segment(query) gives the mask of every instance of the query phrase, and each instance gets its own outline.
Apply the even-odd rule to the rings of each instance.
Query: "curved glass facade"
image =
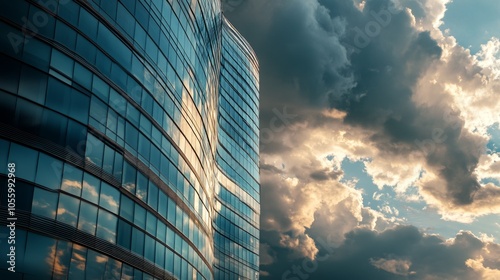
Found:
[[[248,44],[236,31],[230,23],[224,20],[222,35],[222,49],[219,102],[219,115],[218,146],[216,160],[220,170],[216,191],[214,237],[215,241],[215,256],[216,260],[215,271],[216,279],[238,279],[238,276],[248,279],[258,279],[259,265],[259,215],[260,211],[258,155],[259,149],[258,106],[259,102],[258,89],[258,65],[256,57]]]
[[[0,120],[0,224],[8,224],[8,163],[15,163],[16,272],[8,272],[7,239],[10,230],[3,225],[0,230],[0,279],[258,279],[259,199],[258,143],[258,63],[250,46],[221,15],[220,1],[200,0],[63,0],[23,1],[0,1],[0,109],[2,113]]]

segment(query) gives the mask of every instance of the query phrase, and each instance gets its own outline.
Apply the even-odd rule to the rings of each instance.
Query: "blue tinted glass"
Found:
[[[66,115],[68,114],[70,99],[71,88],[65,84],[54,78],[50,77],[48,81],[48,85],[46,101],[45,105],[58,112],[60,112]],[[67,67],[71,67],[71,73],[73,70],[73,64]]]
[[[152,208],[156,210],[157,209],[158,195],[158,188],[154,183],[150,183],[149,185],[148,198],[148,203]]]
[[[96,236],[110,242],[115,243],[116,235],[117,221],[117,217],[114,215],[102,209],[99,209],[98,218],[98,222],[97,227]]]
[[[157,231],[155,236],[160,240],[160,241],[165,242],[166,236],[166,226],[162,221],[158,219],[157,226]]]
[[[96,226],[97,214],[98,208],[86,202],[81,201],[81,204],[79,217],[78,224],[78,229],[93,235],[95,234]]]
[[[171,250],[167,248],[166,250],[165,259],[165,269],[168,271],[172,272],[173,270],[173,266],[174,254]]]
[[[22,68],[20,84],[19,85],[19,95],[27,98],[35,102],[43,105],[45,101],[45,95],[47,83],[47,76],[42,72],[30,67],[25,67]]]
[[[107,112],[108,108],[106,104],[96,97],[94,95],[91,100],[90,111],[90,115],[100,123],[105,124],[106,122]]]
[[[99,167],[102,167],[102,163],[104,147],[104,143],[89,133],[86,146],[86,158]]]
[[[107,263],[105,272],[104,274],[106,278],[111,279],[121,279],[121,271],[122,263],[119,261],[110,258]]]
[[[134,272],[134,278],[132,279],[137,280],[143,280],[143,272],[138,269],[135,269]]]
[[[18,119],[16,115],[16,104],[17,96],[12,95],[0,90],[0,112],[3,112],[2,121],[7,124],[13,125],[13,126],[17,124]],[[0,87],[2,82],[0,77]],[[4,73],[0,73],[1,76]]]
[[[67,118],[57,113],[50,110],[44,110],[41,128],[40,131],[40,136],[48,139],[64,147],[66,142],[67,126]]]
[[[2,139],[0,139],[0,170],[3,170],[1,171],[6,172],[7,168],[8,158],[10,142]]]
[[[139,133],[139,151],[140,155],[142,155],[146,161],[146,162],[149,161],[150,153],[150,143],[148,139],[141,133]]]
[[[125,248],[130,249],[131,247],[132,230],[132,226],[128,223],[121,219],[119,219],[118,223],[117,240],[117,244]]]
[[[151,129],[152,125],[149,119],[147,119],[145,115],[141,115],[140,118],[140,127],[139,127],[142,132],[147,135],[151,135]]]
[[[89,108],[89,97],[75,90],[71,90],[71,95],[69,107],[69,116],[85,124],[88,122]]]
[[[155,260],[155,242],[153,238],[146,234],[145,239],[144,254],[146,259],[150,260],[152,262],[156,261]]]
[[[99,204],[102,207],[116,214],[118,214],[118,210],[120,201],[120,194],[118,190],[110,185],[104,182],[102,182],[101,186],[101,190]]]
[[[108,76],[110,75],[111,67],[111,61],[109,57],[102,52],[101,51],[97,51],[96,65],[99,70],[104,74]]]
[[[38,152],[23,146],[16,144],[12,143],[10,147],[9,157],[8,161],[16,164],[16,177],[20,177],[29,181],[34,181],[35,177],[36,170],[36,166],[38,161]]]
[[[162,191],[160,189],[159,193],[158,206],[158,213],[164,217],[165,219],[167,216],[167,198],[166,194]]]
[[[59,200],[59,204],[57,212],[57,220],[72,226],[75,227],[77,226],[77,222],[80,200],[64,194],[60,194]]]
[[[86,279],[103,279],[103,277],[105,277],[106,266],[107,266],[109,260],[108,256],[104,255],[103,255],[92,250],[88,250],[86,262]]]
[[[134,268],[124,263],[123,262],[122,271],[122,275],[121,279],[133,279],[135,280],[134,275]]]
[[[74,195],[79,196],[81,195],[82,185],[83,174],[82,170],[71,165],[67,163],[64,164],[64,169],[62,182],[61,189]]]
[[[58,70],[67,76],[72,77],[73,70],[74,64],[74,60],[62,53],[54,49],[52,52],[52,54],[50,66]]]
[[[171,228],[169,227],[167,227],[166,236],[166,244],[173,249],[175,244],[175,234]]]
[[[129,36],[133,36],[134,34],[134,24],[135,20],[133,17],[127,10],[124,6],[119,3],[118,5],[117,14],[117,18],[119,18],[120,19],[118,23],[125,31]]]
[[[165,257],[165,247],[161,244],[158,242],[156,242],[156,256],[155,261],[158,266],[163,267],[164,267]]]
[[[138,172],[137,175],[137,183],[136,196],[145,202],[147,202],[148,181],[148,180],[142,173]]]
[[[97,50],[95,45],[94,45],[89,41],[81,35],[79,34],[77,37],[76,49],[77,53],[81,56],[88,62],[92,64],[96,63],[95,62]]]
[[[54,259],[56,250],[56,240],[51,238],[32,233],[28,233],[26,248],[26,252],[24,265],[29,269],[29,274],[35,275],[40,279],[51,279]]]
[[[101,4],[102,7],[107,14],[113,19],[117,18],[116,17],[116,2],[114,1],[102,1]]]
[[[84,33],[91,38],[96,38],[97,36],[97,30],[98,22],[95,17],[94,17],[88,12],[84,9],[80,9],[79,23],[78,25],[80,30]]]
[[[168,212],[167,210],[168,216],[168,221],[175,225],[176,221],[176,205],[173,200],[169,197],[168,198]]]
[[[143,255],[144,249],[144,232],[141,231],[134,227],[132,230],[132,251],[140,255]]]
[[[62,162],[43,153],[40,153],[38,161],[38,167],[35,182],[43,186],[53,189],[59,189],[61,185],[61,179],[63,164]]]
[[[181,259],[178,255],[174,255],[174,266],[173,271],[174,275],[175,275],[179,278],[181,278]]]
[[[109,105],[119,114],[125,117],[126,111],[127,102],[124,97],[119,94],[118,92],[113,89],[111,89],[110,96]]]
[[[70,266],[69,275],[68,279],[85,279],[86,264],[87,248],[84,247],[76,244],[73,244],[73,248],[71,261]]]
[[[32,213],[48,218],[55,219],[58,199],[58,194],[50,192],[37,188],[35,188],[33,194]]]
[[[126,87],[127,80],[127,76],[124,70],[115,63],[112,63],[111,73],[111,77],[117,85],[123,89],[127,88]],[[127,57],[127,53],[123,53],[119,53],[122,55],[122,60],[124,60],[128,61]],[[119,46],[123,46],[120,44],[115,47],[114,52],[115,56],[117,54],[117,50],[120,50]],[[130,57],[130,53],[128,53],[128,57]]]
[[[43,109],[42,107],[26,100],[18,99],[16,108],[15,117],[15,122],[19,129],[35,134],[38,134],[42,123]]]
[[[84,149],[86,141],[87,131],[86,127],[72,120],[68,120],[67,132],[66,139],[66,148],[70,151],[79,155],[83,157],[85,151]]]
[[[129,163],[125,161],[124,166],[123,176],[122,183],[123,187],[132,193],[135,194],[136,184],[136,177],[137,171]]]
[[[140,205],[136,204],[134,208],[134,224],[143,229],[145,229],[146,223],[146,210],[142,207]]]
[[[117,153],[115,154],[115,158],[113,170],[113,175],[116,179],[120,180],[122,176],[123,161],[123,157],[121,154]]]
[[[132,222],[133,221],[134,213],[134,202],[129,198],[125,195],[123,194],[121,195],[120,212],[120,216]]]
[[[56,25],[55,40],[60,43],[64,45],[70,49],[74,49],[75,48],[76,36],[76,32],[67,25],[61,21],[57,20]]]
[[[126,124],[126,138],[125,140],[128,145],[130,145],[133,150],[137,150],[138,142],[138,137],[139,133],[136,128],[132,126],[128,121]]]
[[[113,149],[108,146],[105,146],[103,159],[103,163],[102,167],[104,171],[110,174],[114,173],[113,172],[113,168],[115,152]]]
[[[82,198],[83,198],[93,203],[97,204],[99,196],[100,188],[100,180],[93,176],[85,172],[83,182]]]
[[[54,34],[55,24],[55,17],[49,16],[45,16],[46,20],[43,21],[43,24],[39,24],[35,27],[36,29],[36,33],[43,36],[47,38],[53,38]],[[27,18],[32,20],[36,23],[38,18],[40,14],[46,15],[46,12],[33,5],[31,5],[30,10],[30,12]]]
[[[94,75],[93,81],[93,85],[92,92],[96,94],[98,96],[103,100],[107,102],[109,97],[109,85],[106,83],[101,79],[95,76]]]
[[[156,231],[157,218],[150,212],[148,210],[147,214],[147,218],[146,229],[151,235],[155,235]]]
[[[67,277],[68,270],[70,263],[71,259],[71,255],[72,245],[71,243],[65,241],[59,240],[57,243],[56,257],[53,269],[53,274],[54,272],[53,278],[59,279],[63,279]]]

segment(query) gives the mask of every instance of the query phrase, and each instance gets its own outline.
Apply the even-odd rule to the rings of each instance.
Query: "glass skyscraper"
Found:
[[[259,260],[259,193],[258,62],[250,46],[221,13],[221,2],[209,0],[17,0],[0,2],[0,225],[0,279],[257,279]]]

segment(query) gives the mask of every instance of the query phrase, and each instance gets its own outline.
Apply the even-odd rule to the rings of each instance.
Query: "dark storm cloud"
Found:
[[[318,243],[320,250],[315,261],[303,259],[293,262],[288,262],[286,249],[273,249],[274,263],[270,265],[264,265],[261,269],[269,273],[269,277],[260,277],[264,279],[282,279],[286,280],[307,279],[417,279],[481,279],[481,273],[474,270],[465,263],[470,259],[477,259],[481,256],[485,259],[484,264],[495,264],[494,258],[500,251],[497,245],[481,241],[473,235],[467,232],[461,232],[452,240],[446,241],[436,236],[424,234],[414,227],[408,226],[402,226],[379,233],[364,229],[355,230],[347,234],[344,243],[338,247],[330,247],[326,241]]]
[[[370,133],[359,134],[360,140],[373,146],[377,154],[393,159],[413,160],[438,177],[434,180],[425,181],[420,188],[446,210],[458,208],[472,210],[481,202],[488,202],[488,196],[499,198],[497,188],[491,186],[485,191],[481,189],[474,174],[481,151],[482,139],[468,131],[449,94],[445,94],[444,83],[472,82],[481,71],[461,50],[453,49],[446,62],[441,61],[443,51],[428,31],[417,30],[413,25],[415,21],[426,21],[426,0],[400,0],[403,6],[395,8],[390,0],[367,0],[362,11],[350,0],[254,0],[241,2],[241,6],[226,14],[254,48],[260,60],[261,154],[272,161],[261,164],[262,224],[261,242],[265,244],[265,256],[271,256],[275,262],[262,266],[262,279],[306,279],[292,274],[282,278],[284,272],[293,270],[291,260],[301,267],[303,259],[297,259],[297,247],[306,247],[309,257],[315,246],[320,250],[316,258],[324,256],[325,248],[318,239],[331,232],[337,242],[328,259],[321,262],[308,279],[480,279],[483,275],[465,264],[468,259],[478,259],[478,253],[486,244],[468,233],[461,233],[448,245],[440,237],[424,235],[413,227],[401,227],[380,233],[368,230],[351,230],[357,227],[380,228],[376,215],[362,205],[362,200],[346,194],[335,196],[346,191],[337,181],[343,174],[321,165],[308,138],[323,131],[327,142],[329,133],[342,126],[342,130],[357,136],[359,129]],[[437,81],[431,92],[423,94],[428,100],[417,94],[419,83],[424,75],[437,64],[446,72],[446,81]],[[325,116],[325,109],[335,108],[338,116]],[[485,258],[484,265],[498,266],[494,258]],[[278,112],[287,111],[295,117],[282,119]],[[299,180],[297,186],[290,183],[292,178]],[[394,170],[387,170],[398,174],[396,161]],[[411,8],[411,14],[404,8]]]
[[[458,121],[452,127],[442,114],[450,109],[450,101],[443,92],[435,92],[443,100],[438,104],[428,107],[417,106],[412,99],[417,82],[431,65],[439,60],[442,50],[428,32],[417,31],[412,25],[413,18],[400,7],[396,9],[390,0],[367,0],[362,12],[352,2],[343,0],[297,1],[272,1],[258,0],[242,2],[243,7],[228,16],[248,39],[257,52],[261,66],[261,128],[265,130],[274,116],[271,110],[287,106],[300,116],[292,122],[312,119],[316,113],[310,109],[336,108],[346,112],[345,123],[374,131],[372,140],[377,148],[386,153],[403,155],[421,150],[428,166],[444,180],[445,192],[437,192],[431,187],[427,191],[438,198],[459,206],[470,204],[479,185],[473,171],[477,165],[480,152],[477,147],[481,145],[481,140],[462,129],[464,121]],[[267,153],[280,153],[292,148],[283,144],[281,131],[276,131],[271,140],[262,144],[262,152]],[[414,12],[417,19],[425,16],[421,1],[403,1]],[[437,131],[444,140],[436,144],[432,138]]]
[[[321,170],[315,171],[310,174],[310,177],[315,180],[322,181],[333,179],[334,180],[338,179],[338,178],[344,174],[342,170],[337,170],[329,171],[328,169],[325,169]]]
[[[344,21],[339,18],[332,18],[326,8],[313,1],[287,0],[267,1],[243,1],[242,7],[227,15],[251,43],[259,58],[261,73],[261,90],[262,106],[269,110],[275,105],[290,104],[294,105],[321,106],[328,95],[335,91],[344,92],[352,86],[352,79],[348,73],[344,71],[348,65],[348,60],[345,49],[339,41],[344,31]],[[264,111],[264,121],[266,112]]]

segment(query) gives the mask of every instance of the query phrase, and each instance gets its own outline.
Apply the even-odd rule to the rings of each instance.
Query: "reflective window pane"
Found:
[[[0,170],[7,170],[8,156],[10,144],[10,142],[2,139],[0,139]]]
[[[67,278],[68,273],[71,259],[72,243],[61,240],[57,240],[57,247],[55,259],[53,269],[53,279],[63,279]]]
[[[104,182],[102,182],[101,186],[101,190],[99,204],[102,207],[116,214],[118,214],[118,213],[120,194],[118,190],[110,185]]]
[[[19,95],[27,98],[35,102],[43,105],[45,101],[45,95],[47,83],[47,75],[40,71],[30,67],[24,66],[21,73],[21,79],[19,85]]]
[[[152,208],[156,210],[158,206],[157,204],[158,200],[158,193],[159,189],[158,188],[154,183],[150,183],[149,185],[148,198],[148,203]]]
[[[145,239],[144,254],[145,258],[152,262],[156,261],[155,260],[155,242],[153,238],[151,236],[147,235],[146,234]]]
[[[99,167],[102,167],[103,154],[104,150],[104,143],[91,134],[88,134],[88,137],[86,147],[86,159],[93,163],[94,164]]]
[[[93,250],[88,250],[86,261],[86,275],[87,279],[103,279],[105,275],[105,272],[107,264],[109,260],[108,256],[99,253]]]
[[[43,153],[40,153],[38,161],[38,165],[36,177],[35,182],[43,186],[53,189],[59,189],[61,185],[61,179],[63,163],[60,161]]]
[[[136,184],[136,175],[137,171],[127,162],[125,160],[124,166],[123,177],[122,181],[123,187],[132,193],[135,194]]]
[[[38,279],[51,279],[56,249],[56,240],[52,238],[47,237],[32,233],[28,233],[26,248],[25,262],[24,263],[25,267],[29,269],[29,274],[36,275]]]
[[[62,182],[61,189],[69,193],[79,196],[81,195],[82,187],[83,172],[82,170],[71,165],[65,162],[64,166],[63,177]]]
[[[147,214],[147,218],[146,229],[150,234],[155,235],[156,231],[157,218],[150,212],[148,210]]]
[[[141,231],[134,227],[133,226],[132,233],[132,251],[140,255],[143,255],[144,245],[144,232]]]
[[[69,103],[69,116],[75,119],[80,122],[85,124],[88,122],[89,110],[89,97],[80,92],[73,89],[71,92],[71,95]]]
[[[100,180],[93,176],[88,173],[84,173],[83,182],[82,198],[83,198],[93,203],[97,204],[98,202],[99,195],[100,191]]]
[[[145,202],[147,202],[148,181],[148,179],[142,173],[138,172],[137,175],[137,183],[136,196]]]
[[[117,240],[117,244],[127,249],[130,249],[131,247],[132,230],[132,226],[128,223],[121,219],[119,219],[118,223]]]
[[[137,204],[136,204],[134,208],[134,224],[143,229],[145,229],[146,223],[146,210],[141,206]]]
[[[80,200],[70,196],[64,194],[60,194],[59,200],[59,204],[57,212],[57,220],[61,222],[65,223],[74,227],[78,226],[77,225],[78,212],[80,204]]]
[[[95,233],[98,208],[90,204],[83,201],[81,203],[79,218],[78,223],[78,229],[91,234],[94,235]]]
[[[68,119],[64,116],[50,110],[44,110],[43,115],[42,121],[40,129],[40,136],[50,140],[55,143],[65,147],[66,145],[67,125]]]
[[[76,244],[73,244],[73,248],[71,261],[69,273],[69,279],[85,279],[86,264],[87,248],[84,247]]]
[[[98,222],[96,236],[110,242],[115,243],[116,239],[117,217],[114,215],[102,209],[99,209],[98,218]]]
[[[133,221],[134,211],[134,202],[129,198],[125,195],[123,194],[121,195],[120,212],[120,216],[128,220],[129,221]]]
[[[13,162],[16,163],[16,176],[30,181],[35,181],[36,167],[38,160],[38,153],[34,150],[28,148],[11,142],[9,156],[9,162]]]
[[[32,213],[48,218],[55,219],[58,199],[58,194],[43,190],[39,188],[35,188],[33,194]]]

